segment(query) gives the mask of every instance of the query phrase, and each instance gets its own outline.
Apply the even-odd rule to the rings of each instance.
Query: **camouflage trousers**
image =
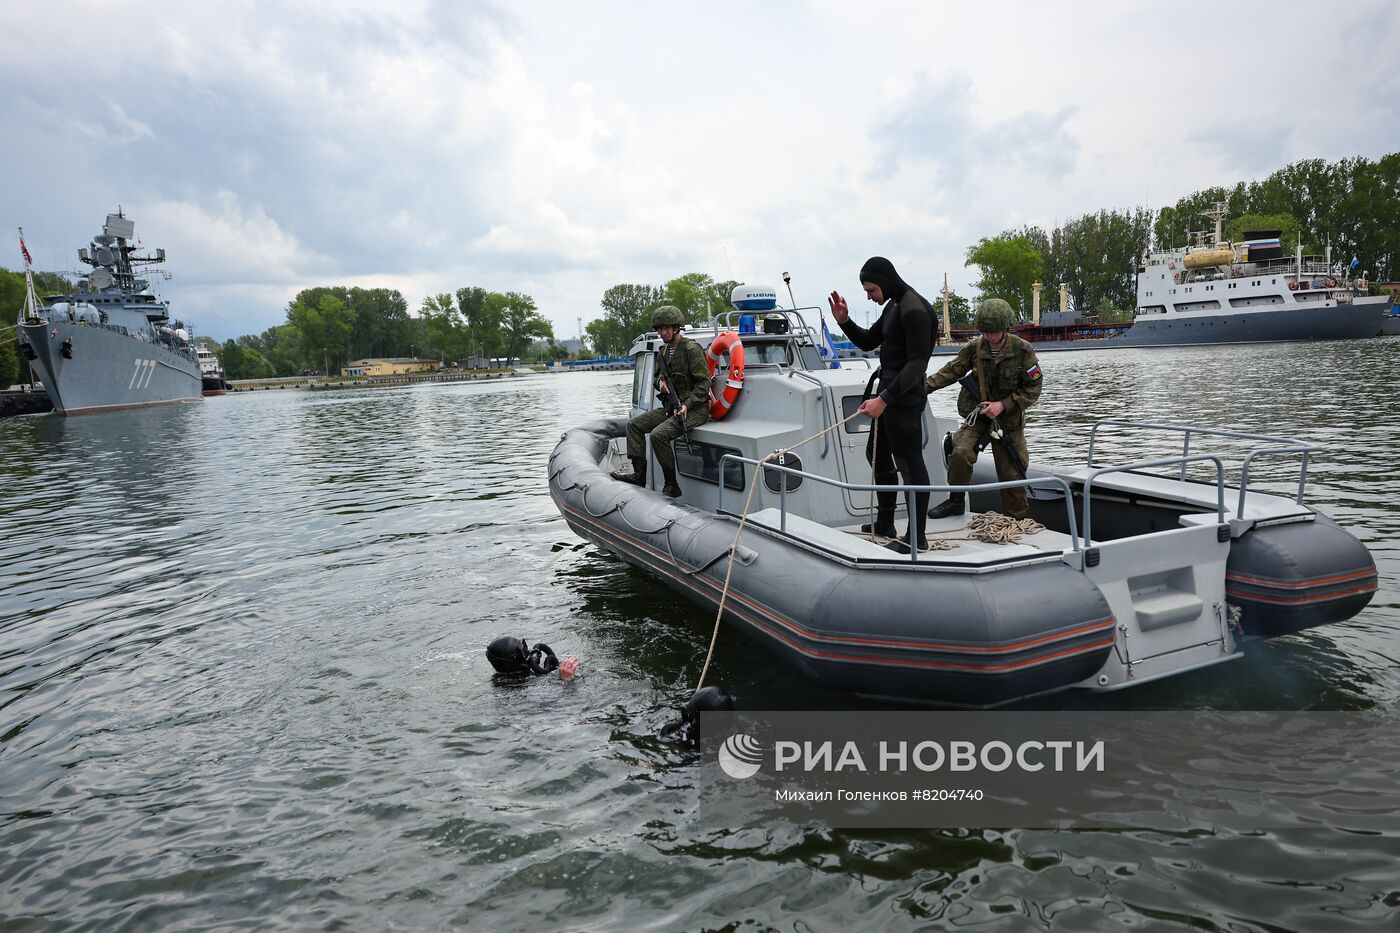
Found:
[[[627,456],[632,459],[643,459],[646,454],[645,436],[650,434],[656,459],[665,474],[673,475],[677,467],[672,445],[681,435],[681,425],[676,419],[667,415],[664,410],[658,408],[643,413],[629,420],[627,431]],[[709,421],[708,409],[688,411],[685,427],[688,431]]]
[[[978,448],[990,430],[991,422],[980,417],[972,426],[964,426],[953,436],[953,447],[948,466],[948,481],[950,485],[965,485],[970,483],[974,465],[978,456]],[[1026,489],[1022,488],[1001,489],[1002,512],[1016,519],[1026,518],[1028,512]],[[1023,478],[1012,465],[1002,442],[992,440],[990,444],[998,479],[1004,481]],[[1029,465],[1030,459],[1024,433],[1018,430],[1005,432],[1004,441],[1015,445],[1024,464]]]

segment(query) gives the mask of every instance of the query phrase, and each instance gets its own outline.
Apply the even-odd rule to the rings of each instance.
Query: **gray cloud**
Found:
[[[1078,144],[1066,126],[1076,110],[1068,106],[1050,114],[1029,113],[983,126],[975,120],[971,104],[975,90],[970,76],[958,73],[941,77],[919,76],[906,96],[875,123],[871,131],[875,157],[872,170],[877,177],[892,176],[905,168],[934,167],[941,185],[960,186],[972,172],[1013,165],[1050,180],[1059,179],[1073,170]]]

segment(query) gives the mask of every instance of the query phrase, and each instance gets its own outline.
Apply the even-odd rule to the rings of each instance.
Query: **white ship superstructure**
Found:
[[[1223,239],[1221,225],[1226,206],[1219,204],[1205,215],[1215,221],[1214,231],[1195,234],[1191,246],[1148,252],[1138,273],[1136,320],[1122,338],[1130,345],[1248,342],[1372,337],[1378,334],[1387,298],[1368,295],[1368,282],[1343,265],[1332,261],[1330,246],[1323,257],[1303,255],[1301,244],[1291,256],[1284,253],[1279,230],[1247,232],[1237,244]]]

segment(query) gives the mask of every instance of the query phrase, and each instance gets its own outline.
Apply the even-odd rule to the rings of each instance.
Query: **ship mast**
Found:
[[[24,241],[22,226],[18,229],[21,252],[25,265],[26,293],[25,302],[18,315],[17,324],[22,324],[27,319],[37,319],[38,305],[34,289],[32,270],[32,260]]]
[[[1227,213],[1227,202],[1218,202],[1209,210],[1201,211],[1202,215],[1214,221],[1214,235],[1213,246],[1220,247],[1222,240],[1222,224],[1223,218]]]

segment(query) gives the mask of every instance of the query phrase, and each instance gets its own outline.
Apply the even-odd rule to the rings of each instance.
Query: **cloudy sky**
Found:
[[[197,331],[222,339],[280,324],[290,297],[305,286],[337,283],[400,288],[415,309],[425,295],[469,285],[531,293],[562,339],[596,316],[602,291],[617,282],[656,283],[690,271],[776,285],[786,269],[802,305],[834,289],[859,293],[856,272],[869,254],[888,255],[911,284],[932,295],[947,272],[956,291],[972,292],[962,256],[975,239],[1027,222],[1049,225],[1099,208],[1159,207],[1202,187],[1261,177],[1298,158],[1376,157],[1400,149],[1400,6],[1390,0],[1197,4],[1129,3],[604,3],[374,2],[76,2],[8,3],[0,43],[0,117],[5,128],[0,222],[23,227],[38,268],[69,270],[106,213],[122,205],[146,245],[166,248],[173,277],[159,286]],[[18,246],[0,248],[0,265],[18,268]]]

